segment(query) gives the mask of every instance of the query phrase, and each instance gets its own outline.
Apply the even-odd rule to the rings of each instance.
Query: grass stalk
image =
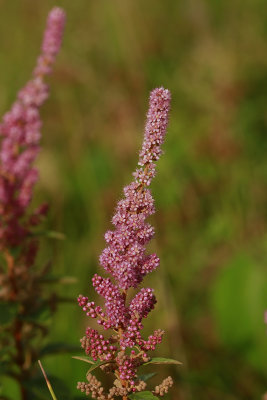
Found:
[[[39,365],[44,377],[48,388],[50,393],[53,400],[57,400],[56,396],[53,390],[48,378],[42,365],[40,360],[38,360]]]

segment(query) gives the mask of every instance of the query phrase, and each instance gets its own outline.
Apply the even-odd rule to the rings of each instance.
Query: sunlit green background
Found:
[[[47,13],[56,4],[63,6],[68,14],[63,46],[51,80],[51,97],[43,108],[43,149],[38,161],[41,174],[34,202],[48,201],[52,207],[46,227],[65,233],[66,241],[46,240],[38,263],[42,263],[53,257],[53,273],[76,277],[75,283],[54,289],[75,300],[80,293],[96,298],[90,282],[93,273],[99,272],[98,257],[105,244],[103,234],[110,225],[111,216],[124,185],[130,182],[141,143],[149,90],[162,85],[172,91],[172,108],[168,133],[164,147],[164,155],[158,164],[158,173],[152,188],[158,210],[153,220],[157,233],[153,245],[162,260],[160,269],[147,278],[145,284],[154,287],[158,298],[157,308],[147,321],[146,332],[158,327],[166,330],[165,340],[157,353],[183,361],[182,367],[165,369],[157,366],[158,376],[152,379],[152,384],[172,373],[176,385],[168,398],[172,400],[228,400],[259,399],[267,389],[267,337],[263,317],[267,304],[266,278],[267,274],[267,186],[267,0],[68,0],[55,2],[51,0],[0,0],[0,113],[4,113],[14,100],[18,89],[29,79],[39,48]],[[86,365],[67,354],[44,358],[43,363],[48,373],[63,379],[67,388],[57,391],[58,400],[68,400],[78,396],[76,381],[85,379]],[[75,302],[61,306],[53,321],[49,340],[78,344],[89,322]],[[6,391],[18,400],[14,383],[6,382]]]

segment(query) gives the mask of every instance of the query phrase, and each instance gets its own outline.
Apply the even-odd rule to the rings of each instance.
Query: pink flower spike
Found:
[[[58,7],[54,7],[50,12],[47,19],[47,24],[43,40],[42,47],[42,53],[38,60],[37,66],[34,72],[34,76],[45,75],[51,73],[52,68],[51,68],[57,54],[61,46],[64,27],[66,18],[64,10]]]
[[[33,164],[40,150],[41,129],[42,125],[40,117],[40,107],[48,97],[49,93],[48,87],[44,80],[45,76],[52,71],[52,67],[61,44],[65,19],[65,12],[60,8],[53,8],[48,17],[42,48],[42,52],[37,61],[37,65],[33,72],[33,76],[19,92],[16,100],[9,111],[4,116],[0,128],[0,217],[3,221],[3,227],[1,233],[1,247],[5,246],[18,244],[24,238],[23,231],[26,236],[27,231],[21,227],[18,217],[23,217],[27,208],[31,201],[34,186],[38,178],[38,171],[33,168]]]
[[[110,398],[114,395],[126,398],[129,393],[144,390],[146,383],[141,381],[137,377],[137,368],[149,360],[148,351],[153,351],[162,340],[163,330],[157,330],[145,340],[140,336],[143,328],[142,320],[155,308],[156,300],[153,289],[143,287],[132,300],[127,297],[131,288],[137,288],[145,276],[159,266],[160,261],[156,254],[147,254],[145,246],[154,236],[154,229],[145,219],[155,212],[154,201],[151,193],[148,188],[156,172],[156,162],[162,153],[161,147],[165,137],[170,106],[170,92],[162,87],[151,92],[144,139],[139,159],[139,167],[133,174],[134,180],[123,189],[124,198],[118,202],[112,221],[115,229],[106,231],[105,238],[107,245],[100,257],[100,265],[112,276],[113,280],[96,275],[93,278],[93,285],[97,293],[104,298],[105,306],[105,315],[102,311],[98,314],[103,318],[96,321],[106,330],[113,329],[113,341],[118,343],[117,352],[113,352],[113,347],[101,339],[101,344],[95,338],[91,338],[91,327],[87,331],[87,339],[82,339],[82,346],[89,355],[95,360],[113,360],[112,364],[102,369],[108,372],[115,372],[116,378],[114,382],[114,387],[110,389],[108,397],[98,397],[99,399]],[[78,303],[89,316],[94,317],[96,308],[93,303],[88,302],[88,297],[79,296]],[[87,388],[94,398],[95,392],[86,384],[78,384],[79,389]]]

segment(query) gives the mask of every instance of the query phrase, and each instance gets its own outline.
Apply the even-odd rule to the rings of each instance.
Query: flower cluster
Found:
[[[152,179],[155,175],[155,163],[159,158],[162,152],[161,147],[163,143],[167,127],[170,104],[170,92],[162,87],[152,91],[150,97],[150,105],[147,117],[144,140],[139,157],[139,168],[133,173],[134,181],[124,188],[124,198],[119,201],[112,222],[115,229],[106,233],[105,238],[107,245],[100,257],[100,264],[113,278],[115,283],[109,278],[105,278],[95,275],[92,280],[96,292],[104,298],[105,307],[104,311],[93,302],[88,302],[88,298],[80,295],[77,301],[89,317],[96,318],[98,323],[104,330],[111,329],[116,332],[112,337],[112,352],[109,346],[109,340],[100,339],[100,334],[88,327],[88,331],[99,344],[99,348],[95,345],[90,335],[89,351],[84,338],[82,344],[86,352],[92,356],[94,360],[103,358],[104,347],[108,348],[105,352],[107,359],[115,364],[112,369],[116,378],[113,389],[106,396],[102,390],[98,397],[95,388],[93,394],[100,399],[108,399],[120,396],[126,399],[128,393],[144,390],[144,386],[137,377],[137,368],[149,360],[147,351],[155,349],[156,345],[160,343],[164,332],[160,330],[155,331],[146,341],[141,337],[142,321],[156,305],[156,299],[153,289],[143,287],[130,302],[127,298],[128,289],[137,288],[145,276],[159,266],[159,257],[155,254],[147,254],[145,246],[154,237],[154,228],[145,220],[155,212],[154,203],[149,187]],[[79,383],[78,387],[87,394],[92,393],[90,384]],[[159,394],[166,390],[160,387]],[[116,352],[113,345],[116,341]]]
[[[105,340],[103,335],[99,334],[95,329],[87,328],[85,337],[81,339],[81,344],[83,349],[84,349],[86,354],[91,356],[94,361],[100,360],[102,361],[106,360],[107,361],[113,359],[116,351],[118,347],[111,345],[115,340],[113,339]]]

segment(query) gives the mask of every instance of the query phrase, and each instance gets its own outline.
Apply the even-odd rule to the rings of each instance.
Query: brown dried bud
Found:
[[[160,385],[156,386],[153,392],[153,393],[157,395],[162,396],[167,393],[169,389],[173,384],[173,379],[169,376],[168,378],[164,379],[162,383]]]
[[[117,388],[122,388],[122,384],[120,380],[119,379],[115,379],[114,382],[114,386]]]
[[[137,391],[141,391],[145,390],[146,386],[147,386],[146,382],[145,382],[141,380],[135,385],[135,387]]]
[[[102,392],[104,392],[104,388],[102,386],[101,382],[97,380],[97,378],[89,373],[86,376],[89,383],[82,382],[78,382],[77,387],[78,390],[82,390],[80,391],[85,393],[88,397],[90,395],[93,399],[102,400],[107,400],[107,396]]]

